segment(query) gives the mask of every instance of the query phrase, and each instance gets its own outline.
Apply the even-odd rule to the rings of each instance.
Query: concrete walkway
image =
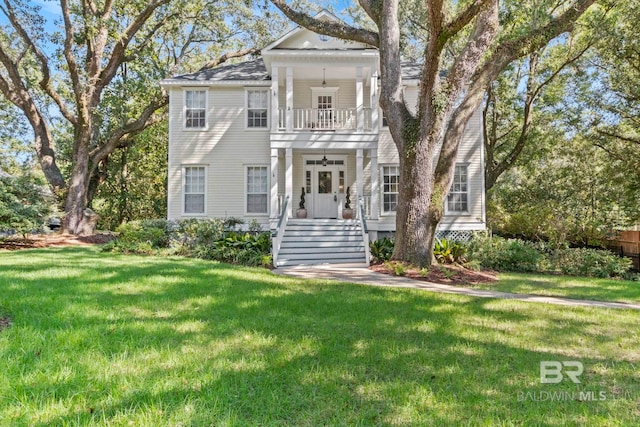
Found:
[[[464,295],[485,298],[498,298],[569,306],[640,310],[640,304],[609,302],[572,299],[568,298],[509,293],[496,291],[467,288],[428,282],[378,273],[365,268],[348,267],[336,265],[281,267],[273,271],[277,274],[310,279],[326,279],[374,286],[417,289],[434,292]]]

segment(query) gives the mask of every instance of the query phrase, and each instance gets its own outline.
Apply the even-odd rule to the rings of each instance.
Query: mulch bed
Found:
[[[0,249],[11,250],[67,246],[76,245],[80,245],[103,244],[115,239],[114,234],[102,233],[96,234],[89,236],[78,236],[54,233],[52,234],[47,234],[31,236],[26,239],[17,236],[3,239],[0,239]]]
[[[453,285],[470,285],[488,283],[492,283],[498,280],[496,272],[490,271],[476,271],[455,265],[442,265],[432,266],[426,273],[417,268],[411,267],[405,263],[404,275],[401,276],[412,279],[435,283]],[[370,267],[371,270],[384,274],[395,275],[394,271],[390,266],[383,264],[377,264]]]

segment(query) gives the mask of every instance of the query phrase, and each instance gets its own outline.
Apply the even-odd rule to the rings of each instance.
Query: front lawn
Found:
[[[96,247],[0,252],[0,312],[11,317],[12,325],[0,332],[0,426],[142,426],[277,425],[306,426],[335,425],[484,425],[615,426],[634,425],[640,415],[640,313],[636,311],[577,308],[502,300],[483,299],[402,289],[389,289],[279,277],[264,270],[234,267],[195,259],[128,256],[100,253]],[[579,360],[585,367],[579,383],[540,384],[540,361],[566,361]]]
[[[553,275],[508,273],[500,273],[497,282],[473,285],[474,288],[495,290],[504,292],[530,294],[602,301],[638,303],[640,299],[640,282],[614,279],[604,279]]]

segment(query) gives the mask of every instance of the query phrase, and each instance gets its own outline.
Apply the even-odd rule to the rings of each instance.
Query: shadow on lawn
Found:
[[[13,361],[8,371],[40,372],[44,375],[22,375],[14,388],[16,395],[27,392],[45,402],[51,396],[68,403],[60,416],[36,425],[98,423],[102,418],[117,424],[146,411],[155,423],[201,425],[221,424],[360,425],[399,424],[449,425],[501,420],[527,424],[568,425],[607,410],[613,402],[593,402],[588,406],[575,402],[518,402],[517,392],[542,389],[537,377],[540,360],[569,360],[571,352],[587,366],[605,362],[610,355],[584,354],[584,346],[615,346],[616,335],[603,332],[604,325],[588,316],[589,311],[421,292],[313,282],[273,275],[269,272],[181,258],[167,259],[104,255],[86,248],[31,251],[28,259],[16,252],[12,261],[0,260],[0,304],[10,311],[15,320],[8,343],[0,348]],[[584,372],[585,386],[620,383],[622,372],[611,370],[604,373]],[[622,314],[611,313],[611,323],[621,328],[628,326]],[[72,368],[67,377],[56,372],[65,357]],[[34,424],[27,413],[20,413],[15,423]],[[31,333],[39,333],[43,340],[20,340]]]

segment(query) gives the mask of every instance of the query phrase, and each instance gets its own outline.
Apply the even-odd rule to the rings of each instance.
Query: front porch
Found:
[[[360,213],[359,204],[362,203],[366,219],[377,221],[380,208],[380,194],[379,171],[377,159],[377,149],[335,149],[329,144],[328,148],[316,149],[297,148],[271,149],[271,156],[270,222],[272,230],[276,228],[284,203],[284,199],[288,199],[285,214],[287,218],[296,218],[302,195],[304,190],[304,204],[307,219],[342,219],[348,194],[355,218]]]

